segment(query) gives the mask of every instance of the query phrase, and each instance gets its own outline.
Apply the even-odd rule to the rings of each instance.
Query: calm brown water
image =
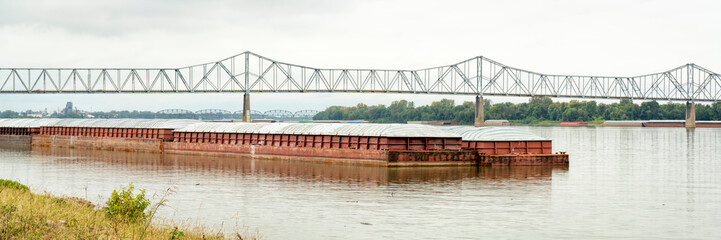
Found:
[[[164,218],[206,224],[224,232],[231,232],[236,225],[258,230],[268,239],[430,239],[527,238],[539,239],[620,238],[721,239],[721,147],[721,129],[641,128],[592,128],[528,127],[531,132],[554,140],[554,151],[567,151],[572,162],[568,168],[535,167],[495,167],[397,168],[393,169],[269,160],[240,159],[81,150],[0,146],[0,178],[16,180],[30,185],[33,190],[82,197],[101,204],[118,185],[131,183],[153,194],[173,188],[167,206],[160,211]]]

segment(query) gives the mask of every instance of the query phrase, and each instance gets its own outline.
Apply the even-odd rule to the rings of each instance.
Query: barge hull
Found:
[[[164,146],[164,152],[173,154],[217,156],[246,156],[260,158],[290,160],[297,160],[317,162],[349,164],[386,166],[444,166],[473,165],[477,164],[475,151],[398,151],[376,150],[342,149],[270,146],[258,145],[243,145],[200,143],[189,143],[167,142]]]
[[[481,156],[480,161],[480,165],[501,166],[565,166],[569,165],[569,159],[568,154],[510,154],[506,155],[489,155]]]
[[[0,135],[0,144],[31,144],[32,139],[30,135]]]
[[[386,161],[387,155],[386,151],[378,150],[331,149],[323,148],[289,147],[254,145],[241,145],[223,144],[166,142],[164,145],[164,152],[172,154],[216,156],[245,156],[259,158],[289,160],[300,160],[316,162],[339,163],[386,166],[388,162]]]
[[[410,150],[404,151],[325,148],[230,144],[167,142],[158,139],[126,138],[106,137],[33,135],[31,139],[29,136],[13,136],[6,139],[30,140],[36,146],[114,150],[119,151],[150,152],[188,155],[211,156],[244,156],[260,158],[348,164],[385,166],[390,167],[425,166],[470,166],[477,165],[500,166],[565,166],[569,164],[567,154],[524,154],[486,155],[476,150]]]
[[[99,149],[121,151],[155,152],[158,153],[163,152],[163,141],[158,139],[132,138],[100,137],[76,136],[66,136],[54,135],[50,136],[46,135],[32,135],[32,145],[35,146],[62,147],[70,148]]]

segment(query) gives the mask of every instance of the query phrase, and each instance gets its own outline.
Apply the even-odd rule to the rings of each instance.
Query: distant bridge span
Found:
[[[317,92],[396,93],[421,94],[450,94],[475,95],[482,102],[483,95],[532,97],[537,96],[579,98],[659,100],[671,100],[692,102],[721,100],[721,75],[694,64],[688,64],[663,72],[634,76],[589,76],[545,74],[507,66],[487,58],[480,56],[449,65],[413,70],[369,69],[323,69],[276,61],[251,52],[245,52],[219,61],[178,68],[22,68],[0,67],[0,93],[32,94],[65,93],[215,93],[233,92],[245,93],[245,100],[249,103],[249,92],[281,92],[294,93]]]

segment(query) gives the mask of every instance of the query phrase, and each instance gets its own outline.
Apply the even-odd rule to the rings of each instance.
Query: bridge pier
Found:
[[[477,94],[475,104],[475,113],[474,126],[477,127],[483,127],[485,123],[484,120],[484,101],[482,96]]]
[[[694,102],[686,102],[686,106],[685,123],[685,127],[688,128],[694,128],[696,127],[695,104]]]
[[[250,113],[250,97],[249,93],[246,92],[244,95],[243,106],[243,110],[242,114],[243,114],[242,118],[242,122],[251,122]]]

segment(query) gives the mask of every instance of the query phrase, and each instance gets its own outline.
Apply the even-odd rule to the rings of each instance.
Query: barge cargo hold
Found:
[[[9,135],[31,137],[32,145],[39,146],[106,149],[111,150],[154,152],[193,155],[238,156],[372,165],[389,166],[485,165],[529,165],[568,166],[568,154],[551,154],[551,141],[520,130],[509,128],[476,128],[464,126],[446,127],[422,125],[396,124],[303,123],[249,123],[227,122],[204,122],[192,120],[91,119],[46,119],[39,125],[20,124],[28,119],[0,119],[0,129],[6,129]]]
[[[449,127],[444,130],[461,135],[463,141],[462,146],[463,149],[469,149],[477,151],[482,154],[489,155],[526,154],[552,154],[552,141],[540,137],[525,131],[513,128],[501,127],[490,127],[478,128],[470,126],[458,126],[454,127]]]
[[[40,127],[48,125],[61,120],[49,118],[48,119],[40,118],[28,119],[14,118],[12,119],[0,119],[0,144],[6,145],[11,144],[25,144],[23,145],[31,144],[32,140],[32,136],[40,134]]]
[[[428,165],[467,165],[476,164],[476,153],[471,151],[461,151],[462,140],[459,135],[447,132],[438,127],[423,125],[397,124],[358,124],[336,123],[201,123],[174,130],[174,140],[163,147],[167,153],[213,155],[240,155],[266,158],[299,159],[313,161],[364,164],[388,166],[415,165],[421,163]]]

